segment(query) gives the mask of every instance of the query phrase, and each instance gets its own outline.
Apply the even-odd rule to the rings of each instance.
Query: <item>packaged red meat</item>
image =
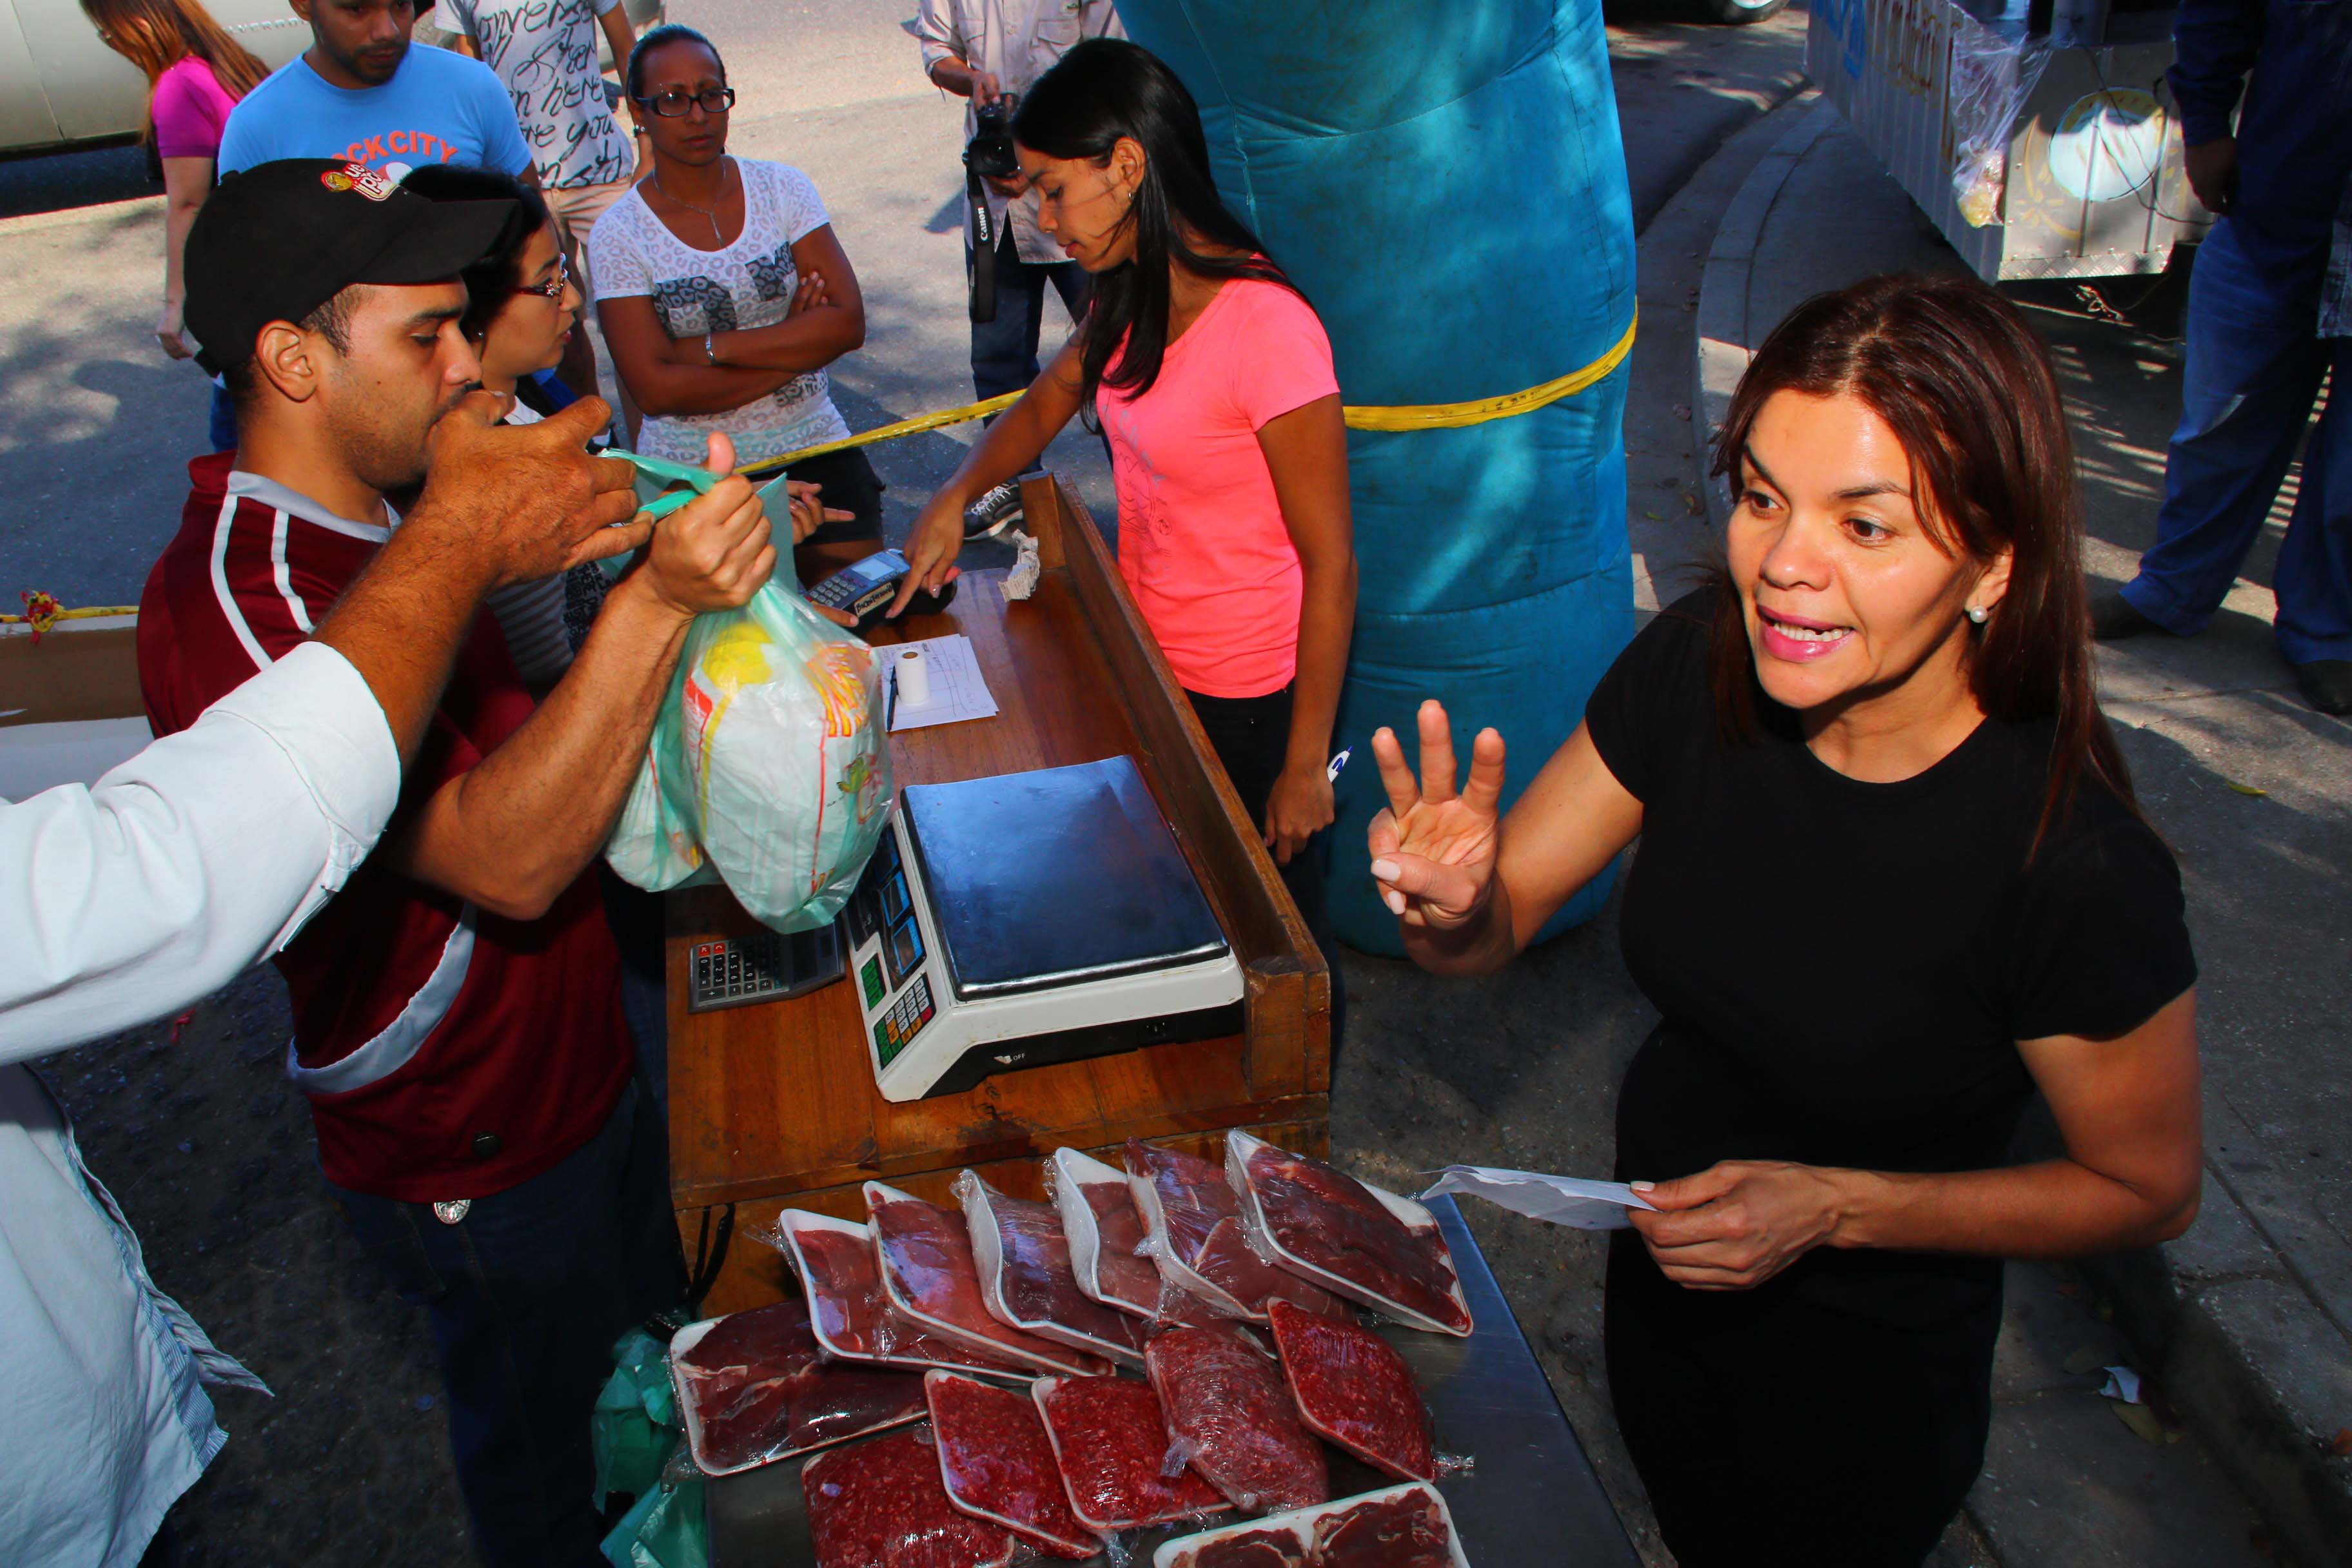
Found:
[[[980,1281],[982,1304],[997,1320],[1017,1330],[1141,1370],[1143,1331],[1136,1320],[1102,1305],[1080,1291],[1059,1216],[1054,1205],[1011,1198],[992,1188],[974,1172],[967,1169],[956,1179],[955,1191],[962,1208]]]
[[[1358,1181],[1327,1163],[1283,1151],[1237,1130],[1226,1138],[1226,1172],[1233,1191],[1240,1193],[1253,1247],[1276,1263],[1411,1327],[1466,1337],[1474,1327],[1451,1256],[1434,1216],[1419,1203]]]
[[[876,1182],[866,1182],[864,1191],[885,1294],[891,1307],[925,1328],[971,1351],[1016,1361],[1032,1371],[1052,1371],[1080,1376],[1109,1373],[1109,1362],[1005,1325],[988,1311],[982,1298],[969,1231],[961,1214]]]
[[[1231,1321],[1202,1327],[1177,1327],[1154,1337],[1147,1350],[1147,1364],[1172,1436],[1171,1455],[1177,1454],[1245,1513],[1312,1505],[1328,1497],[1328,1484],[1323,1448],[1303,1426],[1274,1358],[1247,1330]]]
[[[1043,1417],[1075,1516],[1088,1529],[1105,1534],[1226,1511],[1225,1499],[1189,1467],[1180,1466],[1172,1478],[1165,1473],[1171,1440],[1160,1400],[1149,1384],[1124,1378],[1046,1379],[1034,1383],[1031,1396]]]
[[[958,1510],[948,1499],[928,1425],[859,1444],[830,1449],[807,1461],[800,1477],[816,1568],[1007,1568],[1016,1545],[1011,1531]]]
[[[1242,1222],[1240,1200],[1223,1172],[1209,1161],[1131,1139],[1123,1149],[1131,1194],[1146,1227],[1145,1247],[1167,1282],[1195,1297],[1214,1315],[1264,1324],[1265,1300],[1279,1295],[1308,1310],[1337,1316],[1347,1310],[1328,1291],[1301,1276],[1274,1266],[1251,1248]]]
[[[821,1360],[804,1301],[793,1300],[688,1325],[670,1340],[671,1369],[690,1456],[704,1474],[728,1475],[922,1417],[925,1408],[921,1376],[910,1371],[874,1369]]]
[[[1395,1349],[1368,1329],[1302,1312],[1285,1300],[1270,1304],[1271,1327],[1283,1372],[1304,1425],[1311,1431],[1386,1473],[1406,1480],[1433,1480],[1436,1475],[1432,1425],[1412,1370]]]
[[[1459,1553],[1445,1505],[1433,1487],[1418,1486],[1359,1498],[1346,1506],[1324,1510],[1313,1519],[1309,1561],[1318,1568],[1454,1568]]]
[[[1213,1316],[1198,1299],[1169,1286],[1153,1259],[1145,1254],[1146,1229],[1125,1173],[1072,1147],[1058,1148],[1045,1166],[1045,1177],[1069,1244],[1073,1270],[1080,1289],[1095,1300],[1152,1321],[1209,1321]]]
[[[1074,1515],[1043,1419],[1030,1397],[953,1374],[933,1372],[923,1378],[942,1479],[952,1504],[963,1511],[1006,1527],[1045,1556],[1076,1561],[1093,1557],[1103,1550],[1103,1542]]]
[[[830,1358],[919,1370],[937,1367],[998,1377],[1027,1378],[1034,1369],[1012,1357],[977,1350],[937,1333],[893,1309],[884,1291],[869,1226],[803,1211],[787,1209],[780,1215],[775,1233],[761,1237],[783,1251],[800,1277],[810,1309],[810,1326],[823,1352]]]
[[[1156,1550],[1151,1568],[1468,1568],[1443,1496],[1430,1485],[1413,1482],[1168,1541]]]

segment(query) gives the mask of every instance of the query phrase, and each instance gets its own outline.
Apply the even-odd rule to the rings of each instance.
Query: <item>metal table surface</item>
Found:
[[[1451,1196],[1431,1200],[1455,1261],[1476,1329],[1466,1341],[1387,1325],[1381,1331],[1411,1364],[1434,1419],[1439,1451],[1475,1456],[1472,1470],[1440,1481],[1472,1568],[1633,1568],[1638,1560],[1575,1435]],[[801,1461],[791,1460],[706,1483],[711,1568],[814,1568],[800,1484]],[[1332,1495],[1339,1497],[1393,1484],[1392,1479],[1330,1448]],[[1137,1563],[1149,1563],[1151,1549],[1187,1527],[1132,1532],[1126,1540]]]

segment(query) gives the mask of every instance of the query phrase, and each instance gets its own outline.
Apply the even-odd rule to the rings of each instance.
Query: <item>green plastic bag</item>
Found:
[[[741,609],[701,615],[693,624],[639,772],[604,853],[614,870],[635,887],[659,891],[717,873],[749,913],[781,932],[819,929],[840,913],[884,827],[892,789],[880,662],[864,642],[823,617],[802,597],[786,552],[780,551],[778,572]],[[780,520],[784,516],[781,478],[761,492]],[[641,459],[639,487],[660,494],[660,478]]]
[[[606,1536],[600,1548],[614,1568],[709,1568],[709,1544],[704,1488],[701,1480],[689,1479],[674,1484],[663,1484],[647,1492]]]
[[[642,1498],[655,1490],[675,1444],[678,1428],[666,1347],[643,1331],[633,1330],[615,1345],[616,1368],[599,1396],[591,1416],[595,1495],[600,1500],[615,1494]]]

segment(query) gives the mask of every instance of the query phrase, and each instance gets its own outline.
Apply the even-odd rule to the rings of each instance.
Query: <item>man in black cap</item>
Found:
[[[747,481],[730,478],[659,525],[645,555],[615,584],[575,662],[542,703],[522,686],[493,617],[478,618],[382,844],[277,962],[290,988],[297,1031],[287,1070],[311,1100],[324,1177],[360,1241],[434,1322],[460,1479],[483,1549],[498,1563],[597,1564],[603,1525],[592,1492],[588,1418],[619,1333],[680,1299],[684,1279],[667,1194],[666,1133],[639,1087],[593,862],[622,808],[693,616],[743,604],[773,567],[769,525]],[[228,177],[208,201],[186,241],[186,324],[236,399],[238,448],[195,460],[183,528],[152,571],[141,608],[140,658],[146,705],[159,732],[190,725],[214,700],[300,641],[399,524],[383,498],[425,478],[428,433],[478,381],[478,363],[457,326],[467,296],[457,275],[518,217],[513,202],[433,203],[354,163],[289,159]],[[604,415],[590,398],[565,414],[583,438]],[[733,454],[714,437],[710,465],[725,473]]]

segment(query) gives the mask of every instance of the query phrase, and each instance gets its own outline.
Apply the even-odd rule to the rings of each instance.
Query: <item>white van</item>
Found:
[[[0,0],[0,155],[80,148],[134,139],[142,130],[147,85],[142,71],[102,43],[77,0]],[[233,37],[273,69],[289,61],[310,44],[310,29],[283,0],[204,0],[207,10]],[[639,31],[662,18],[663,0],[625,0],[626,12]],[[419,16],[415,36],[422,44],[443,40],[428,7]],[[600,58],[608,70],[614,68],[600,35]]]

